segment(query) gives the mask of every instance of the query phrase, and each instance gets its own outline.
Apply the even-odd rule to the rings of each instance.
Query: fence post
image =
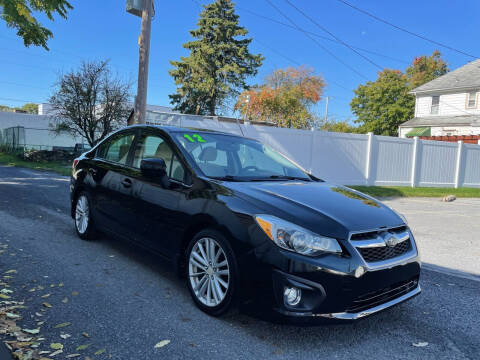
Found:
[[[367,146],[366,158],[365,171],[365,181],[366,185],[371,185],[372,181],[371,180],[371,163],[372,153],[373,139],[374,135],[372,131],[367,134],[368,135]]]
[[[455,174],[454,187],[457,188],[459,187],[460,180],[461,176],[462,166],[461,162],[462,158],[463,146],[463,141],[461,140],[459,141],[458,142],[458,146],[456,164],[456,169]]]
[[[313,156],[314,149],[314,142],[315,134],[315,130],[312,126],[311,133],[310,150],[309,167],[309,171],[311,175],[313,171],[313,167],[314,155]]]
[[[418,158],[419,144],[419,140],[418,136],[415,136],[414,139],[413,149],[412,160],[411,176],[410,185],[412,188],[416,186],[417,176],[417,164]]]

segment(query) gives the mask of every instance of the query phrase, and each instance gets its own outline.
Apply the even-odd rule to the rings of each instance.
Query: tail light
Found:
[[[73,162],[72,168],[75,168],[79,161],[78,159],[74,159]]]

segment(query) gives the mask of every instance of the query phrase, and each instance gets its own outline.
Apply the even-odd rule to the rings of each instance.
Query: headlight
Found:
[[[266,234],[275,244],[284,249],[305,255],[312,256],[318,255],[324,252],[335,253],[341,253],[342,251],[340,246],[336,239],[321,236],[301,227],[271,215],[265,215],[256,215],[255,218],[258,224]]]

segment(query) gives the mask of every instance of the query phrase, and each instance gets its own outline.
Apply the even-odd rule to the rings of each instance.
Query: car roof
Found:
[[[160,129],[168,133],[172,133],[186,131],[193,131],[201,133],[205,133],[225,135],[236,137],[242,137],[242,136],[226,132],[209,129],[196,128],[192,127],[186,127],[170,126],[164,125],[144,124],[133,124],[135,125],[130,125],[123,129],[132,128],[147,128]]]

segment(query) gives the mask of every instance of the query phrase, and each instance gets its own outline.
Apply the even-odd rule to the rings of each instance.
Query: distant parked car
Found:
[[[420,294],[419,277],[421,265],[414,238],[403,217],[371,197],[345,187],[327,183],[309,174],[269,147],[251,139],[224,133],[158,126],[132,126],[116,132],[74,161],[70,187],[71,197],[71,212],[78,235],[83,239],[92,239],[96,229],[136,242],[170,260],[185,279],[194,302],[202,311],[215,316],[223,314],[237,304],[285,319],[303,320],[334,319],[341,321],[355,320],[381,311]]]
[[[73,147],[61,146],[52,146],[52,151],[62,151],[71,152],[75,149]]]
[[[77,153],[82,153],[91,149],[91,146],[89,144],[81,143],[77,143],[76,145],[75,143],[74,152]]]

